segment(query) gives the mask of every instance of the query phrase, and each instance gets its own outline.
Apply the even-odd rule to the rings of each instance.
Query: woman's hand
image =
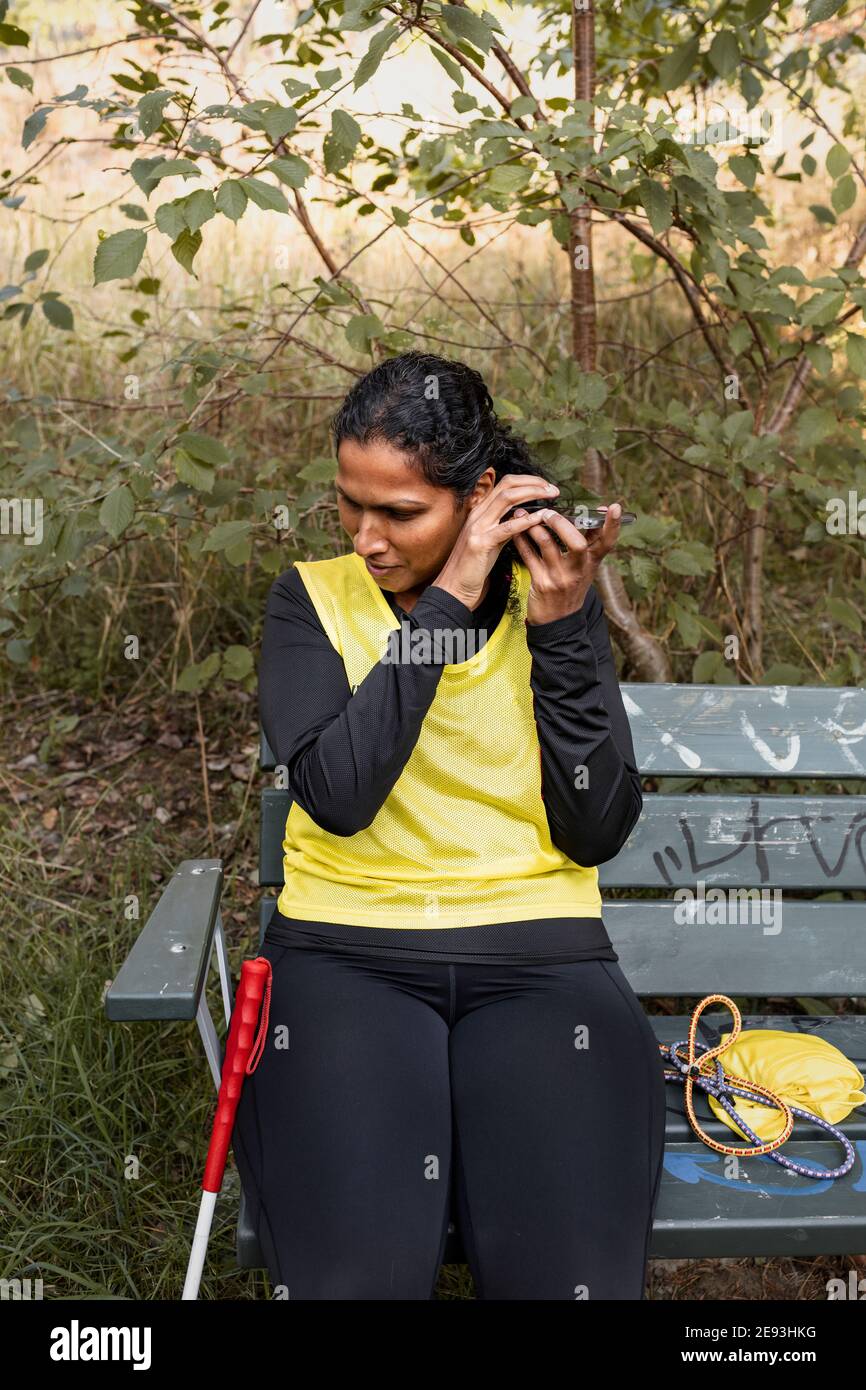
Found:
[[[527,513],[522,509],[505,523],[499,519],[517,503],[541,497],[555,498],[559,489],[537,475],[518,475],[505,475],[470,512],[445,565],[433,583],[450,592],[473,611],[480,603],[485,582],[503,546],[518,533],[536,525],[538,512]]]
[[[535,524],[524,534],[515,537],[515,545],[531,576],[526,618],[529,625],[546,623],[580,610],[601,563],[617,542],[620,531],[621,504],[615,502],[609,509],[603,526],[586,536],[563,515],[554,511],[529,513]],[[528,537],[532,537],[542,553],[539,557],[534,551]],[[566,549],[562,554],[556,537],[560,538]],[[515,514],[526,515],[521,508]],[[551,535],[548,526],[557,534]],[[547,525],[539,524],[543,518]]]

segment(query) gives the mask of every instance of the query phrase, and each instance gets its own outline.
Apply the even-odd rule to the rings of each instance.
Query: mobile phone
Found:
[[[545,508],[558,511],[574,524],[582,532],[594,531],[603,527],[607,514],[606,508],[590,508],[578,510],[577,504],[572,504],[571,511],[555,505],[557,499],[549,500],[541,498],[530,500],[517,504],[528,512],[536,511]],[[636,520],[636,514],[623,511],[620,517],[620,524],[630,524]],[[512,517],[515,509],[511,508],[500,520],[504,522]]]
[[[606,509],[599,509],[595,508],[567,517],[580,531],[592,531],[603,527],[607,514]],[[626,525],[636,521],[636,515],[632,513],[623,511],[619,517],[620,524]]]

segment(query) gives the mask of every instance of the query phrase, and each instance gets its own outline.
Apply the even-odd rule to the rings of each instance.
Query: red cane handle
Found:
[[[202,1185],[204,1191],[219,1193],[237,1108],[249,1057],[253,1047],[261,1002],[271,973],[271,964],[266,958],[242,961],[240,980],[231,1020],[222,1069],[217,1105]]]

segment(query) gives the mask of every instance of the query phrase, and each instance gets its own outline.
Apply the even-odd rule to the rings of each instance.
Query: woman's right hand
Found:
[[[465,522],[449,557],[440,573],[433,583],[449,592],[473,611],[479,605],[487,578],[503,546],[516,534],[526,530],[542,521],[545,513],[536,511],[500,523],[500,518],[512,508],[528,500],[548,496],[553,503],[560,489],[536,475],[509,474],[500,479],[483,500],[475,504]]]

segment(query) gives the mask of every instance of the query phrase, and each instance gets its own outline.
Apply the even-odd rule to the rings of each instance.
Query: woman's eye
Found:
[[[384,509],[386,515],[395,520],[410,521],[414,519],[421,514],[415,513],[407,514],[398,512],[390,509]],[[358,509],[358,504],[338,494],[338,499],[344,506],[353,510]]]

